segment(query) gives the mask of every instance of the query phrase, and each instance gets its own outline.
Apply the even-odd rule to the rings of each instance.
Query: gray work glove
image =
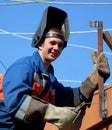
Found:
[[[53,124],[59,128],[59,130],[71,130],[73,126],[74,122],[74,120],[77,115],[74,111],[75,109],[75,107],[71,108],[73,107],[57,107],[51,104],[49,104],[47,108],[46,112],[44,116],[45,121],[46,121]]]
[[[48,122],[58,127],[59,129],[60,130],[71,130],[73,126],[75,121],[79,115],[80,113],[78,112],[80,112],[78,108],[76,110],[76,107],[57,107],[37,97],[31,97],[29,96],[25,99],[26,103],[23,103],[25,104],[21,106],[21,110],[19,110],[19,112],[16,117],[17,118],[20,120],[19,118],[20,118],[26,122],[28,123],[37,122],[38,124],[38,121],[43,121]],[[25,110],[25,105],[26,107],[26,113]],[[25,111],[25,116],[24,114]],[[27,106],[28,104],[28,108]]]
[[[95,52],[92,53],[92,58],[94,65],[94,69],[93,71],[82,84],[82,86],[80,88],[81,93],[85,96],[84,97],[88,99],[91,98],[91,97],[93,93],[96,89],[98,84],[98,73],[103,79],[104,77],[104,81],[105,81],[109,78],[110,74],[110,68],[109,70],[108,60],[103,53],[100,53],[98,57],[98,54]]]

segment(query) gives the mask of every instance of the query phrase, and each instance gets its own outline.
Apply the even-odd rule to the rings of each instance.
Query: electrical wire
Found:
[[[2,29],[0,29],[0,34],[7,34],[5,35],[9,34],[22,35],[33,35],[35,33],[31,32],[16,32],[10,33],[12,32],[5,31]],[[96,33],[98,31],[96,30],[93,30],[89,31],[71,31],[70,34],[83,34],[92,33]],[[112,29],[103,29],[103,31],[112,31]]]
[[[26,37],[22,35],[19,35],[15,33],[13,33],[0,29],[1,32],[5,34],[9,34],[13,36],[19,37],[24,39],[31,40],[31,38]]]
[[[48,1],[34,0],[35,1],[29,0],[23,0],[25,1],[21,0],[13,0],[10,4],[9,2],[7,3],[0,3],[0,6],[8,6],[15,5],[26,4],[37,3],[50,4],[54,4],[67,5],[96,5],[94,6],[98,5],[98,6],[100,5],[103,6],[101,5],[106,6],[112,6],[112,2],[57,2],[53,1],[52,3],[52,1]]]
[[[83,81],[79,80],[70,80],[66,79],[68,80],[62,79],[58,79],[59,82],[63,82],[74,83],[78,83],[82,84]],[[105,85],[107,85],[112,84],[112,83],[105,83]]]
[[[96,33],[98,31],[96,30],[92,30],[90,31],[74,31],[69,33],[72,34],[83,34],[92,33]],[[103,31],[112,31],[112,29],[103,29]]]
[[[30,0],[11,0],[14,2],[12,2],[8,3],[10,2],[6,3],[0,3],[0,6],[12,6],[26,4],[39,3],[43,3],[43,0],[32,1]],[[45,1],[44,0],[44,2],[45,2]]]
[[[112,3],[110,2],[54,2],[42,0],[33,0],[35,1],[29,0],[11,0],[10,4],[9,2],[7,3],[0,3],[0,6],[10,6],[14,5],[27,4],[36,3],[51,4],[58,4],[62,5],[60,4],[67,5],[99,5],[112,6]],[[32,40],[32,38],[26,37],[22,35],[32,35],[35,33],[25,33],[27,32],[23,33],[20,32],[20,33],[15,32],[17,33],[13,32],[14,33],[10,32],[0,29],[0,34],[10,35],[14,36],[28,40]],[[73,45],[75,44],[68,44],[68,46],[75,47],[77,47],[91,50],[95,51],[98,50],[87,46],[75,45],[77,44]],[[70,34],[77,34],[92,33],[97,32],[97,30],[94,30],[90,31],[84,31],[70,32]],[[82,81],[76,80],[58,80],[61,82],[71,82],[82,83]],[[0,59],[1,66],[2,65],[5,70],[7,69],[6,67]],[[104,31],[112,31],[112,29],[104,29]],[[112,55],[112,53],[107,52],[103,52],[107,54]]]
[[[0,62],[6,72],[7,68],[1,60],[0,61]]]
[[[97,51],[97,49],[89,47],[90,46],[85,46],[74,44],[69,44],[68,42],[68,46],[81,48],[86,49],[93,51]],[[112,53],[110,52],[103,51],[103,53],[108,55],[112,55]]]
[[[26,37],[22,35],[19,34],[35,34],[33,33],[13,33],[6,31],[2,29],[0,29],[0,31],[2,34],[15,36],[21,38],[28,40],[30,40],[31,42],[32,38]],[[81,48],[90,50],[95,51],[97,51],[97,49],[89,47],[90,46],[85,46],[74,44],[69,44],[68,42],[68,46]],[[85,31],[81,31],[79,32],[83,34],[84,33],[90,33],[90,31]],[[108,52],[106,52],[104,51],[105,54],[112,55],[112,53]],[[76,32],[73,33],[73,32],[70,34],[76,34]],[[97,32],[95,31],[91,31],[92,32]],[[108,30],[107,28],[106,30]],[[110,30],[112,30],[111,28]],[[78,32],[77,33],[78,35]]]

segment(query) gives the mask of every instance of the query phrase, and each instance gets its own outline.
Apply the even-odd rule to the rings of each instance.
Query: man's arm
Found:
[[[105,83],[108,78],[109,78],[110,74],[110,70],[108,62],[108,60],[102,52],[99,56],[98,56],[96,52],[93,52],[92,54],[92,58],[94,65],[94,69],[93,71],[82,84],[80,88],[80,90],[82,94],[86,99],[90,99],[93,93],[97,88],[98,82],[98,75],[99,75],[103,78],[104,78]]]

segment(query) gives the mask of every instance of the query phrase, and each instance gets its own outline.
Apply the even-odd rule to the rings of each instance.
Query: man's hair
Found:
[[[63,31],[57,28],[53,27],[51,28],[50,28],[48,32],[51,31],[53,31],[63,36],[64,36],[64,33],[62,32]]]

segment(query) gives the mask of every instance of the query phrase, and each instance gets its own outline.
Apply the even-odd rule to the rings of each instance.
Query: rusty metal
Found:
[[[107,108],[105,108],[104,97],[104,86],[103,88],[104,83],[104,79],[99,75],[98,76],[98,82],[99,96],[99,109],[100,117],[105,118],[107,117]],[[97,27],[98,35],[98,56],[102,51],[103,53],[103,22],[101,21],[94,20],[90,20],[90,26],[93,27]]]
[[[112,37],[108,31],[104,31],[103,34],[103,38],[104,40],[112,51]]]

